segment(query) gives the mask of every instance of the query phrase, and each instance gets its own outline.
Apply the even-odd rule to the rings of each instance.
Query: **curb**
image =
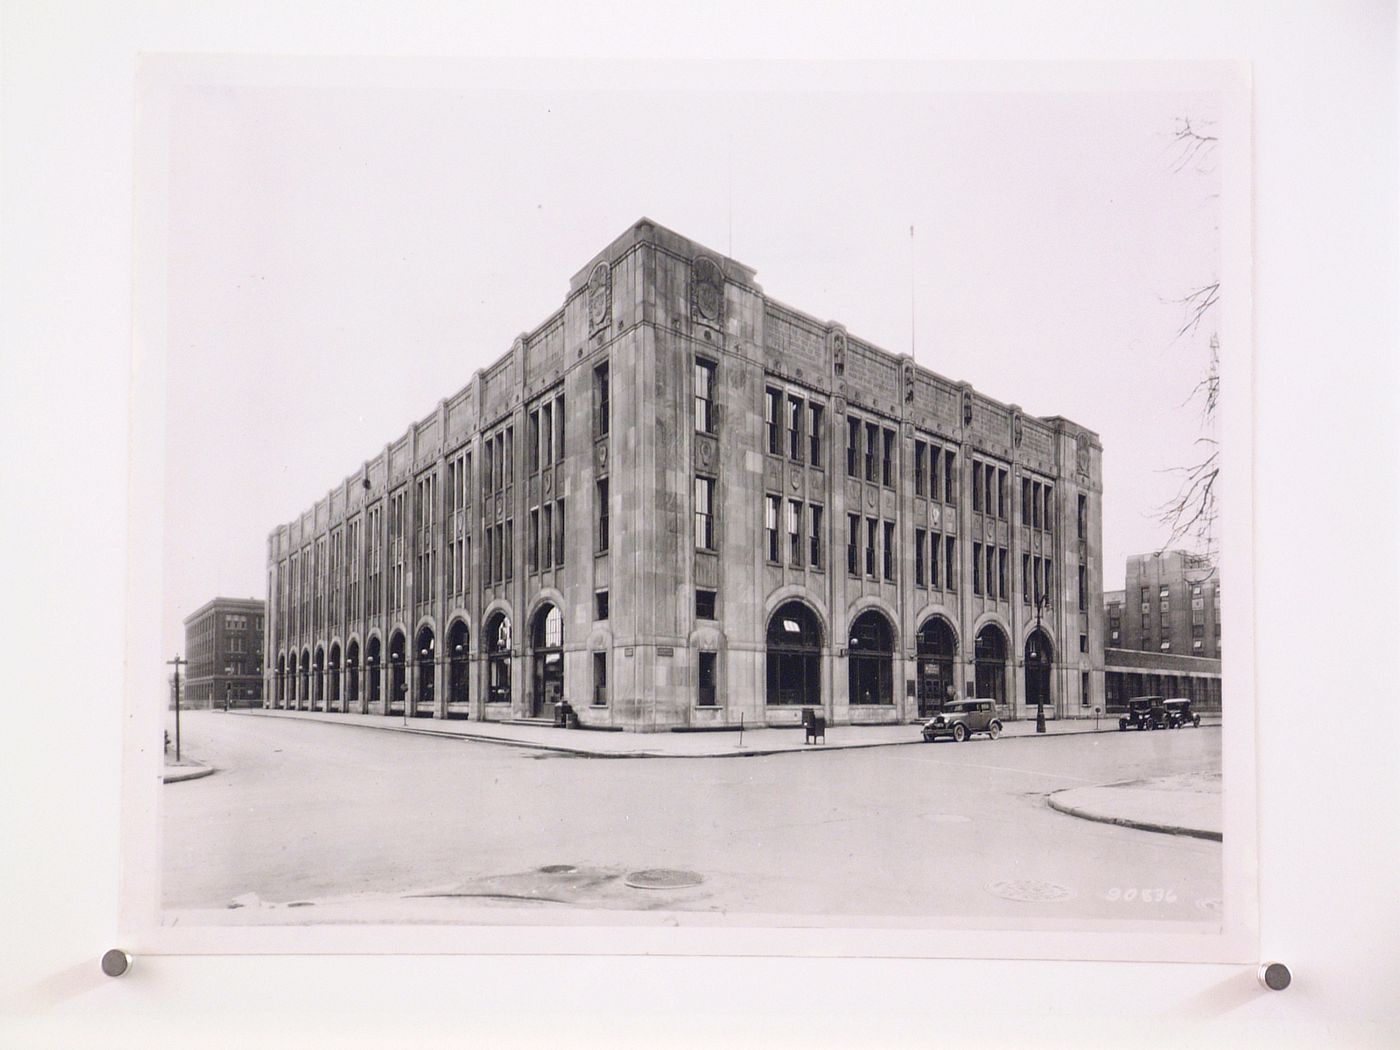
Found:
[[[213,766],[194,765],[181,767],[166,767],[162,777],[163,783],[175,783],[198,779],[212,775],[216,770]]]
[[[763,748],[693,754],[677,754],[648,750],[624,752],[591,750],[584,748],[503,738],[495,735],[417,729],[411,726],[357,722],[342,722],[279,710],[270,712],[260,709],[247,709],[239,714],[304,721],[410,734],[450,740],[454,739],[602,759],[682,759],[735,758],[891,747],[927,744],[921,739],[813,746],[800,748]],[[1008,741],[1119,733],[1116,725],[1111,728],[1066,730],[1052,733],[1003,735],[1000,740]],[[1201,729],[1220,729],[1220,724],[1202,724]]]
[[[1129,818],[1115,817],[1078,808],[1056,801],[1054,796],[1063,792],[1055,792],[1046,797],[1047,805],[1055,811],[1074,817],[1090,821],[1120,826],[1150,832],[1190,837],[1219,842],[1223,842],[1222,833],[1202,829],[1134,820]],[[1064,790],[1080,790],[1074,788]]]

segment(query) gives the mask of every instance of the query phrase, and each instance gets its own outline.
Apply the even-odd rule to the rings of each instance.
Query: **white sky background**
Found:
[[[755,268],[765,293],[896,353],[910,349],[912,283],[919,363],[1037,415],[1064,415],[1099,432],[1104,446],[1105,588],[1121,587],[1124,558],[1166,542],[1154,511],[1179,485],[1167,471],[1193,461],[1200,416],[1186,401],[1205,368],[1209,329],[1176,341],[1184,294],[1219,277],[1219,175],[1213,160],[1178,171],[1170,136],[1183,115],[1202,127],[1217,114],[1214,96],[1163,92],[1007,93],[596,91],[468,91],[381,84],[357,87],[187,87],[176,96],[170,132],[165,646],[183,650],[182,617],[215,595],[264,597],[266,534],[307,507],[561,305],[573,272],[642,215]]]

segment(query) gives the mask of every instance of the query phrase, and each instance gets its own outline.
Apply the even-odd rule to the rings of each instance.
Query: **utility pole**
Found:
[[[181,755],[180,734],[180,669],[182,665],[187,665],[189,661],[181,658],[177,653],[173,659],[167,663],[175,667],[175,718],[176,740],[176,758],[178,764]]]

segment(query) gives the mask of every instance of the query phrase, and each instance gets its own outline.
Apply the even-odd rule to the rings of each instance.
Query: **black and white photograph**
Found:
[[[1196,935],[1207,957],[1252,923],[1252,899],[1226,868],[1249,869],[1250,824],[1226,829],[1229,792],[1248,798],[1248,753],[1231,783],[1223,762],[1231,720],[1248,751],[1250,677],[1222,673],[1231,570],[1247,580],[1248,500],[1230,500],[1232,459],[1250,437],[1224,425],[1231,366],[1247,375],[1247,298],[1224,241],[1248,168],[1245,81],[1233,66],[980,71],[739,65],[725,89],[689,87],[686,67],[337,66],[151,60],[143,85],[151,127],[149,245],[157,246],[164,359],[159,682],[164,771],[157,804],[159,924],[173,927],[355,924],[805,926]]]
[[[1214,0],[1167,5],[1077,0],[511,4],[450,0],[166,3],[0,0],[0,476],[5,480],[5,718],[0,737],[0,1046],[397,1047],[1394,1046],[1400,1036],[1395,741],[1389,606],[1399,585],[1400,71],[1396,0]]]

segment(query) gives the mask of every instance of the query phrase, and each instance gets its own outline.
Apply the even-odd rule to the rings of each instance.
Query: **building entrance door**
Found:
[[[531,634],[531,643],[533,667],[531,699],[531,716],[536,717],[554,717],[554,704],[564,700],[564,686],[562,636],[562,615],[554,605],[546,604],[535,614]]]

